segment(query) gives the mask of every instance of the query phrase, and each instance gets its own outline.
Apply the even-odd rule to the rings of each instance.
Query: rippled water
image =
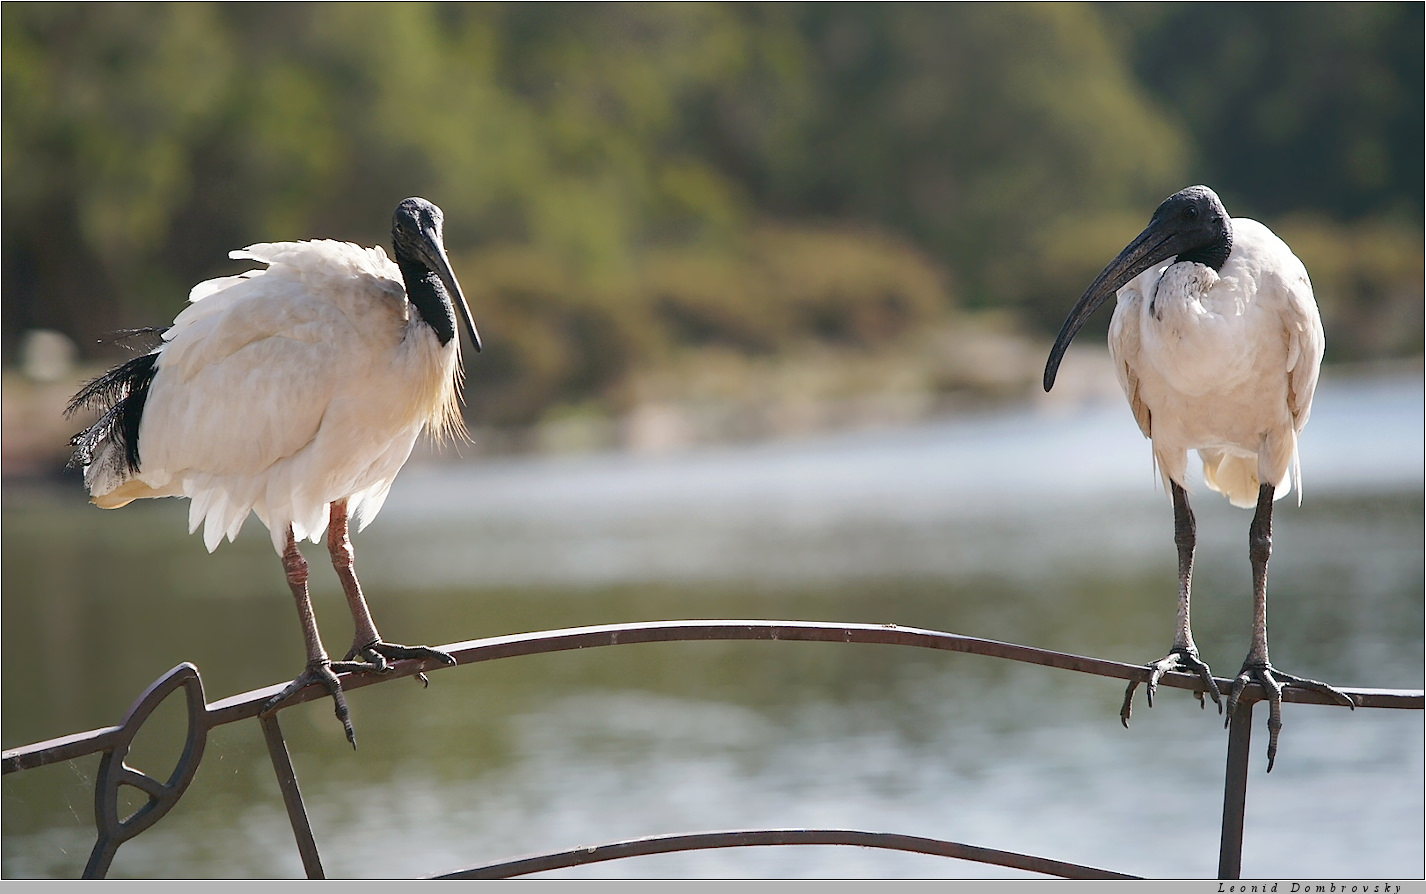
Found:
[[[535,852],[645,835],[730,828],[845,827],[932,836],[1154,876],[1213,876],[1216,868],[1226,736],[1220,719],[1175,690],[1119,727],[1120,686],[1111,681],[963,655],[816,643],[701,643],[628,646],[510,660],[436,673],[428,690],[398,682],[351,694],[362,749],[348,749],[325,701],[282,714],[329,875],[406,877]],[[395,641],[440,643],[529,630],[674,618],[761,618],[900,623],[1133,662],[1159,657],[1171,640],[1175,592],[1171,513],[1129,412],[1117,403],[967,418],[912,429],[648,457],[622,455],[423,464],[405,471],[379,521],[357,538],[358,566],[383,633]],[[144,686],[182,660],[200,667],[210,700],[288,679],[301,665],[302,643],[277,562],[257,522],[211,557],[185,530],[185,505],[170,500],[101,513],[77,492],[10,486],[3,496],[3,734],[6,747],[114,723]],[[1421,688],[1423,659],[1422,393],[1420,380],[1335,380],[1327,378],[1302,445],[1306,498],[1278,503],[1270,602],[1273,660],[1285,670],[1349,686]],[[1260,708],[1248,798],[1244,877],[1422,876],[1422,714],[1288,705],[1277,768],[1265,776]],[[300,876],[301,867],[257,726],[244,722],[214,731],[198,779],[173,814],[120,850],[112,876]],[[93,843],[92,784],[97,758],[4,777],[4,876],[77,876]],[[554,874],[573,876],[1014,876],[991,867],[857,848],[757,848],[644,858]],[[1220,677],[1234,672],[1248,645],[1247,513],[1199,489],[1194,635]],[[340,652],[350,629],[338,587],[324,568],[313,575],[328,648]]]

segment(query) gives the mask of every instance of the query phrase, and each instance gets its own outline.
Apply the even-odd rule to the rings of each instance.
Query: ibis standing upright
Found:
[[[115,509],[139,498],[188,497],[190,533],[202,523],[208,551],[235,537],[250,512],[267,525],[297,606],[307,653],[306,669],[265,707],[270,710],[312,682],[328,689],[349,742],[357,743],[337,671],[389,671],[389,661],[416,657],[455,663],[449,654],[423,646],[401,646],[381,639],[354,571],[349,525],[361,529],[375,517],[423,429],[441,435],[463,431],[458,394],[461,374],[457,312],[478,352],[480,338],[444,249],[442,210],[422,198],[408,198],[393,214],[394,264],[381,249],[327,240],[252,245],[230,256],[264,263],[267,267],[198,284],[154,351],[135,358],[92,381],[75,396],[69,410],[92,406],[102,411],[98,421],[75,437],[72,464],[81,466],[94,504]],[[322,645],[308,590],[308,566],[297,546],[303,538],[318,542],[323,533],[355,623],[355,636],[344,661],[333,663]]]
[[[1229,693],[1227,711],[1231,717],[1247,684],[1261,683],[1270,700],[1268,770],[1273,768],[1281,725],[1281,689],[1284,684],[1318,689],[1353,707],[1352,699],[1327,684],[1282,673],[1268,661],[1267,584],[1273,502],[1301,485],[1297,440],[1308,420],[1324,349],[1324,334],[1306,268],[1287,246],[1264,225],[1246,218],[1230,219],[1218,196],[1206,186],[1192,186],[1169,197],[1156,209],[1148,226],[1096,278],[1071,311],[1048,357],[1043,386],[1049,392],[1068,344],[1095,310],[1117,293],[1117,306],[1110,325],[1109,347],[1116,374],[1143,434],[1152,440],[1153,457],[1174,506],[1179,586],[1177,627],[1169,655],[1148,665],[1147,696],[1151,705],[1159,678],[1169,670],[1194,673],[1222,712],[1219,688],[1192,640],[1189,609],[1196,526],[1187,495],[1187,452],[1197,449],[1208,487],[1225,495],[1233,505],[1256,509],[1248,533],[1253,585],[1251,647]],[[1126,690],[1120,718],[1127,727],[1136,680]]]

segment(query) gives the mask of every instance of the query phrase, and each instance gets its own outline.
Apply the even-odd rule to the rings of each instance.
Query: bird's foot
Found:
[[[1282,722],[1281,718],[1283,686],[1289,685],[1313,689],[1331,696],[1354,710],[1355,705],[1351,698],[1339,690],[1323,682],[1297,677],[1278,670],[1265,661],[1261,662],[1250,661],[1245,663],[1235,679],[1228,698],[1227,713],[1229,720],[1233,716],[1245,687],[1251,683],[1259,683],[1268,694],[1269,708],[1268,730],[1269,735],[1267,772],[1271,772],[1274,764]]]
[[[1205,706],[1204,697],[1205,692],[1211,696],[1220,713],[1224,710],[1218,687],[1207,665],[1199,658],[1196,648],[1175,646],[1167,656],[1145,666],[1150,671],[1146,687],[1147,706],[1152,707],[1159,680],[1166,672],[1175,671],[1197,674],[1204,684],[1202,689],[1194,692],[1201,707]],[[1120,713],[1121,723],[1127,729],[1131,715],[1133,694],[1141,681],[1133,680],[1127,686]]]
[[[390,662],[405,659],[435,659],[447,665],[456,665],[456,659],[448,653],[425,646],[408,646],[384,642],[378,639],[363,646],[354,646],[346,655],[344,661],[335,666],[340,669],[379,673],[389,673],[392,668]],[[415,676],[425,686],[429,684],[429,680],[423,671]]]
[[[335,704],[335,715],[342,724],[348,741],[355,750],[357,743],[348,705],[338,677],[330,660],[311,661],[303,672],[263,706],[261,713],[271,712],[297,692],[311,684],[321,684],[331,695]]]

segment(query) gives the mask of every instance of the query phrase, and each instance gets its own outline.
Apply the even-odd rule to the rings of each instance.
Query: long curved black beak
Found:
[[[1059,333],[1048,358],[1044,374],[1043,385],[1046,392],[1051,390],[1064,354],[1072,340],[1093,313],[1123,286],[1148,268],[1178,253],[1181,249],[1178,231],[1158,221],[1152,223],[1143,231],[1104,268],[1074,306]]]
[[[464,323],[474,348],[479,353],[482,349],[482,343],[474,320],[449,261],[439,232],[431,228],[425,228],[422,235],[429,253],[428,264],[448,290],[453,304]]]

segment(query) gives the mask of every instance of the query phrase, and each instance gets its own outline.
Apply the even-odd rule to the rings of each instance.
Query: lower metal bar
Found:
[[[325,875],[290,756],[275,714],[260,715],[261,725],[307,877],[311,879],[325,879]]]
[[[1218,879],[1240,879],[1241,869],[1247,784],[1248,780],[1252,714],[1255,702],[1241,700],[1230,720],[1227,750]]]
[[[1041,874],[1078,879],[1133,879],[1137,877],[1092,867],[1028,855],[909,835],[851,830],[782,829],[778,830],[743,830],[658,836],[590,846],[567,851],[463,869],[435,877],[446,879],[477,879],[504,878],[631,857],[731,847],[794,845],[835,845],[868,847],[926,854],[1008,867]]]

